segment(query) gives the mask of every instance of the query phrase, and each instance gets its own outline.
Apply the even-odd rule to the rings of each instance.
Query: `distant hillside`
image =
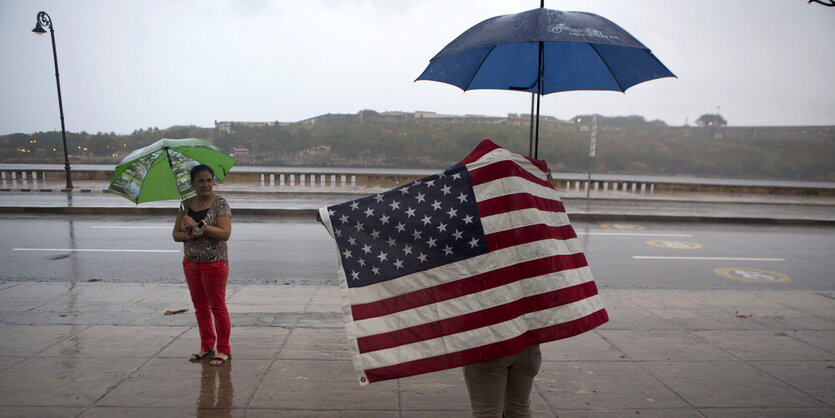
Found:
[[[509,149],[524,154],[528,152],[529,120],[527,115],[511,115],[505,117],[438,115],[431,112],[377,112],[366,110],[357,114],[343,115],[329,114],[295,123],[217,122],[215,128],[180,126],[163,129],[138,130],[129,135],[74,133],[68,135],[72,162],[116,163],[129,151],[164,137],[171,138],[196,137],[210,139],[229,152],[238,148],[237,158],[246,165],[276,165],[445,168],[466,156],[481,140],[488,138]],[[821,181],[835,181],[835,126],[792,127],[671,127],[659,121],[647,121],[639,116],[598,118],[597,153],[594,172],[602,173],[667,175]],[[547,160],[554,171],[584,172],[587,168],[592,115],[582,115],[567,122],[545,117],[540,123],[540,158]],[[0,162],[41,162],[62,163],[61,132],[0,135]]]

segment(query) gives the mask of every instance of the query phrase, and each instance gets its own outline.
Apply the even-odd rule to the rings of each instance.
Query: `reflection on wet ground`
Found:
[[[231,378],[233,365],[232,360],[221,366],[212,366],[209,362],[210,358],[201,362],[202,370],[199,388],[200,392],[197,403],[197,417],[209,416],[214,417],[232,417],[231,413],[229,409],[233,407],[234,394],[234,389]],[[210,411],[207,413],[206,409],[223,409],[222,413],[218,414],[222,411]]]

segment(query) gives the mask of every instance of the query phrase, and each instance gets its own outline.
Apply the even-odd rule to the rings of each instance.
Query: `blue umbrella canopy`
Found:
[[[676,77],[642,43],[616,24],[600,16],[584,12],[568,12],[539,8],[524,12],[490,18],[474,26],[456,38],[431,59],[429,65],[417,79],[437,81],[457,86],[463,90],[490,89],[523,91],[541,95],[564,91],[593,90],[625,91],[636,84],[663,77]]]

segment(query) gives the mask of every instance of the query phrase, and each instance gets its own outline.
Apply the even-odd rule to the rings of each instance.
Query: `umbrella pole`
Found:
[[[536,94],[532,92],[531,99],[530,122],[529,150],[529,156],[533,158],[533,153],[534,131],[534,110],[535,98]]]
[[[543,43],[541,40],[538,44],[538,63],[537,86],[537,91],[536,96],[537,100],[536,107],[536,128],[533,158],[538,160],[538,146],[539,130],[540,108],[541,98],[543,89],[542,86],[543,54]]]
[[[169,152],[169,147],[164,147],[163,149],[165,152],[167,161],[175,177],[175,184],[180,195],[180,208],[184,213],[186,209],[184,206],[184,200],[182,195],[182,191],[179,188],[179,184],[177,184],[177,174],[171,162],[171,158]]]

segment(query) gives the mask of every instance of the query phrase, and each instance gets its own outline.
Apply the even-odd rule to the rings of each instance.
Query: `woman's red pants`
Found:
[[[231,348],[229,342],[231,327],[230,317],[226,305],[225,291],[228,274],[228,262],[224,261],[203,263],[191,261],[183,258],[183,267],[186,279],[194,306],[201,339],[201,351],[207,351],[216,349],[217,353],[231,354]]]

